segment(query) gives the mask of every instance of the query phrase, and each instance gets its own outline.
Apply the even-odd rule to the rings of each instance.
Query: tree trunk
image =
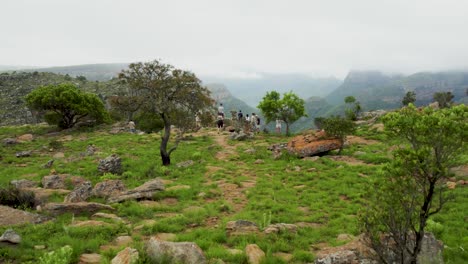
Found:
[[[160,114],[163,120],[164,124],[164,134],[163,134],[160,146],[160,153],[162,161],[163,166],[167,166],[170,165],[170,153],[168,153],[167,149],[167,145],[170,138],[170,132],[171,128],[170,126],[170,122],[167,116],[163,113]]]
[[[290,135],[289,132],[289,123],[287,122],[285,122],[286,126],[286,135],[289,136]]]

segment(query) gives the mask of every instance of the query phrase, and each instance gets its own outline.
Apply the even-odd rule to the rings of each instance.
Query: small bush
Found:
[[[67,245],[59,249],[59,250],[46,253],[41,257],[39,259],[38,263],[41,264],[66,264],[71,263],[71,259],[73,251],[71,247]]]
[[[23,209],[28,208],[34,208],[35,202],[35,195],[34,193],[30,191],[26,191],[18,189],[11,185],[6,188],[0,188],[0,204],[8,206],[15,208],[19,208]]]

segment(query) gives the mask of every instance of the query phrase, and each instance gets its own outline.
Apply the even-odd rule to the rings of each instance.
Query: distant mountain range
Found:
[[[343,81],[333,78],[314,78],[301,74],[260,74],[249,79],[239,79],[202,76],[200,77],[211,91],[214,99],[219,103],[223,103],[227,114],[232,110],[241,110],[245,113],[260,113],[255,107],[268,91],[276,90],[281,93],[292,91],[306,100],[306,110],[308,117],[302,118],[292,125],[292,130],[297,131],[313,127],[313,119],[318,116],[327,116],[333,114],[343,114],[344,108],[344,98],[351,95],[361,102],[364,111],[380,109],[400,108],[402,99],[407,91],[412,91],[416,92],[416,105],[424,105],[432,102],[432,97],[435,92],[452,92],[455,96],[454,101],[468,103],[468,72],[423,72],[410,75],[390,75],[375,71],[351,71]],[[0,71],[18,72],[14,75],[0,72],[0,103],[9,107],[0,107],[0,116],[18,119],[19,117],[26,118],[23,109],[19,115],[13,110],[19,108],[24,109],[23,96],[39,85],[50,84],[66,81],[72,81],[84,90],[97,93],[104,96],[112,94],[119,89],[117,82],[109,80],[117,76],[120,71],[129,65],[125,63],[113,64],[94,64],[58,67],[20,69],[22,66],[0,66]],[[88,81],[73,78],[78,76],[84,76]],[[55,74],[45,74],[50,72]]]
[[[407,91],[414,91],[416,94],[416,105],[424,105],[430,103],[435,92],[446,92],[450,91],[454,96],[454,102],[466,99],[466,91],[468,88],[468,72],[436,72],[438,73],[423,72],[410,75],[386,75],[377,71],[351,71],[340,86],[325,97],[326,100],[333,105],[342,104],[345,97],[351,95],[361,102],[365,109],[369,110],[374,109],[384,109],[400,107],[402,99]]]

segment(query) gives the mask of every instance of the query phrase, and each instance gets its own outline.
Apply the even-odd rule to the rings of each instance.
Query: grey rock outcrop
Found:
[[[16,209],[6,206],[0,205],[0,226],[19,225],[29,223],[36,224],[44,222],[48,220],[49,220],[49,218],[41,215],[20,210]]]
[[[115,154],[112,155],[99,161],[98,167],[98,171],[102,174],[107,173],[111,173],[119,175],[123,173],[122,169],[121,158],[119,157]]]
[[[108,203],[114,203],[135,199],[133,200],[144,199],[152,199],[156,192],[164,190],[164,185],[161,179],[157,178],[147,182],[142,185],[131,190],[125,191],[120,193],[115,196],[108,197]]]
[[[111,264],[132,264],[137,263],[139,258],[139,254],[137,250],[133,248],[127,247],[121,251],[112,259]]]
[[[2,140],[2,144],[5,146],[9,146],[17,144],[19,142],[16,139],[12,138],[6,138]]]
[[[206,257],[200,247],[194,243],[188,242],[170,242],[162,241],[152,237],[147,243],[146,248],[146,252],[149,258],[156,263],[170,263],[193,264],[203,264],[207,263]]]
[[[272,224],[265,228],[264,233],[266,234],[270,234],[275,233],[273,234],[282,233],[297,233],[297,226],[293,224],[279,223],[277,224]]]
[[[115,196],[122,192],[123,192],[127,189],[126,188],[124,184],[121,180],[105,180],[107,181],[100,182],[96,184],[92,191],[92,195],[97,197],[106,198],[113,196]]]
[[[38,182],[33,181],[24,179],[19,179],[21,180],[14,180],[9,183],[14,186],[18,189],[31,188],[37,187],[38,186]]]
[[[15,154],[17,158],[30,157],[32,153],[32,151],[19,151],[21,152],[16,152],[16,154]]]
[[[13,244],[17,244],[21,243],[21,236],[15,232],[15,231],[11,229],[7,229],[0,237],[0,242],[8,242]]]
[[[82,214],[93,214],[97,212],[105,210],[112,211],[115,209],[108,205],[97,203],[80,202],[78,203],[48,203],[44,205],[43,210],[53,215],[60,215],[66,213],[72,213],[77,215]]]
[[[78,186],[70,193],[65,197],[64,202],[67,203],[85,202],[91,195],[93,187],[92,186],[91,182],[87,181],[82,184]]]
[[[72,176],[68,174],[53,174],[55,175],[44,176],[42,180],[42,184],[43,188],[48,189],[67,189],[68,185],[72,185],[69,187],[76,187],[82,184],[86,181],[83,177],[76,176]]]

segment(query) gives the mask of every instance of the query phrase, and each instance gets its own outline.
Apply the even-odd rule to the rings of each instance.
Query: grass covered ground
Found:
[[[267,147],[272,144],[289,141],[287,137],[265,134],[260,134],[253,140],[241,142],[228,140],[228,133],[219,134],[213,129],[204,129],[185,138],[172,156],[172,165],[168,167],[161,166],[158,134],[135,135],[127,133],[109,134],[110,127],[102,127],[95,130],[55,133],[49,133],[53,128],[45,126],[23,126],[19,127],[0,127],[0,139],[31,133],[35,136],[34,140],[10,146],[1,146],[0,175],[0,185],[5,188],[12,179],[27,179],[39,181],[53,171],[85,177],[94,184],[107,179],[121,179],[128,188],[134,188],[153,178],[159,177],[166,181],[166,188],[176,187],[158,194],[153,198],[157,202],[149,205],[142,202],[130,201],[114,205],[117,214],[127,222],[118,224],[107,220],[111,225],[99,227],[72,227],[73,223],[90,218],[86,216],[63,215],[52,221],[37,225],[13,226],[14,230],[22,236],[24,242],[16,247],[0,247],[0,260],[4,262],[19,263],[36,260],[45,253],[69,245],[73,248],[72,261],[77,262],[82,253],[99,253],[103,255],[103,262],[108,263],[122,247],[107,248],[117,236],[129,235],[134,239],[131,246],[139,249],[141,263],[145,263],[144,242],[148,237],[168,233],[175,234],[174,241],[190,241],[198,244],[209,259],[221,259],[227,263],[247,263],[245,254],[231,254],[230,249],[244,250],[247,244],[255,243],[267,254],[264,263],[312,263],[316,252],[324,247],[341,245],[347,242],[336,239],[341,234],[360,235],[358,217],[360,210],[366,206],[365,194],[368,190],[370,181],[382,168],[383,164],[391,159],[390,148],[401,143],[388,140],[382,133],[362,127],[344,150],[341,158],[325,156],[315,161],[303,160],[284,154],[278,159],[274,159]],[[467,225],[468,193],[466,187],[458,186],[452,191],[454,199],[446,205],[442,212],[434,216],[429,229],[445,244],[444,257],[447,263],[468,263],[468,229]],[[286,233],[232,237],[227,236],[225,228],[227,222],[241,219],[255,222],[261,229],[272,223],[301,224],[297,234]],[[98,160],[117,153],[123,160],[124,172],[121,176],[109,174],[99,175],[97,168]],[[64,158],[56,158],[52,168],[41,167],[59,152],[64,153]],[[15,152],[32,149],[32,157],[16,158]],[[92,156],[83,155],[89,144],[95,145],[98,151]],[[177,167],[176,163],[193,160],[194,164],[187,167]],[[459,164],[468,164],[468,157],[463,157]],[[53,201],[62,201],[64,196],[56,195]],[[36,245],[44,245],[46,249],[36,249]],[[0,227],[2,233],[9,227]],[[465,175],[456,178],[467,180]],[[105,201],[93,198],[97,202]]]

